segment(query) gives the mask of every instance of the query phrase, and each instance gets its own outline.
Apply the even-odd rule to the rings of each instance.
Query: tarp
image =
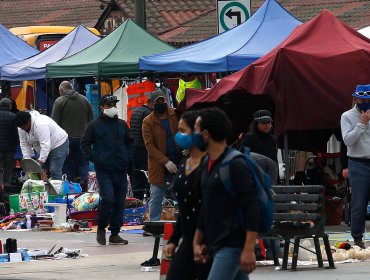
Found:
[[[29,45],[24,41],[15,35],[10,32],[10,31],[0,24],[0,66],[22,60],[38,53],[39,51]]]
[[[197,103],[215,102],[228,93],[235,91],[240,94],[269,95],[276,105],[275,134],[279,137],[283,132],[291,131],[334,129],[339,129],[341,114],[352,106],[352,95],[357,84],[368,84],[370,80],[370,40],[360,34],[355,30],[338,19],[330,11],[324,10],[323,12],[308,22],[296,28],[290,36],[277,47],[264,57],[242,70],[224,78],[210,90],[206,92],[193,90],[191,95],[186,94],[186,109]],[[325,146],[328,139],[321,139]]]
[[[58,62],[47,65],[47,78],[54,78],[81,77],[93,76],[106,77],[117,77],[129,74],[139,73],[138,62],[141,56],[149,55],[164,52],[174,49],[170,46],[151,35],[137,25],[129,18],[123,23],[113,32],[95,44],[77,54]]]
[[[161,54],[141,58],[139,64],[140,70],[168,72],[215,72],[236,71],[241,69],[265,55],[285,39],[297,25],[302,24],[274,0],[266,0],[264,4],[260,7],[252,17],[242,24],[230,30],[204,41],[169,52]]]
[[[0,70],[2,79],[4,80],[15,81],[31,80],[44,79],[46,76],[46,64],[58,61],[64,58],[66,58],[88,47],[98,41],[100,38],[83,26],[79,25],[66,36],[57,43],[44,51],[36,55],[21,61],[15,63],[2,66]]]
[[[359,33],[360,31],[360,33],[368,38],[370,38],[370,26],[366,27],[362,29],[358,30]]]

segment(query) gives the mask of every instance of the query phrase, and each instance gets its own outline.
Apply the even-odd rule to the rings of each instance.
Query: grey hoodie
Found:
[[[84,132],[87,125],[93,118],[93,113],[91,105],[87,99],[87,98],[77,92],[69,91],[59,97],[55,100],[51,116],[54,121],[65,130],[70,138],[81,138]]]

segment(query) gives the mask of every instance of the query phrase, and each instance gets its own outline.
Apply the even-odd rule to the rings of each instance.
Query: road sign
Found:
[[[218,0],[217,3],[218,25],[218,33],[221,33],[230,29],[246,21],[250,17],[251,11],[251,0]]]

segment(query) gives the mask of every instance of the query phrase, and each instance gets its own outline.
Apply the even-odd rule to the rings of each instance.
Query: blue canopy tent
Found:
[[[178,72],[207,73],[215,72],[238,71],[266,54],[284,40],[293,30],[297,26],[302,24],[278,3],[274,0],[266,0],[264,4],[259,8],[253,16],[244,23],[230,30],[201,42],[172,51],[140,58],[139,67],[141,71]]]
[[[29,45],[21,39],[12,33],[2,25],[0,23],[0,66],[22,60],[38,53],[39,51]]]
[[[2,80],[15,81],[33,80],[44,79],[46,76],[46,64],[58,61],[79,52],[84,49],[97,42],[100,38],[83,26],[79,25],[66,36],[57,43],[39,54],[15,63],[5,65],[0,68],[1,74]]]

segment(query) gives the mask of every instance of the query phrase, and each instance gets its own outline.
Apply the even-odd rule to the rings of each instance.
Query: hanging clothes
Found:
[[[146,80],[146,81],[128,86],[126,89],[127,93],[127,123],[130,123],[131,114],[138,108],[140,107],[147,102],[148,94],[151,92],[156,90],[156,88],[155,83],[152,82],[148,80]]]
[[[127,88],[124,83],[123,85],[116,90],[113,94],[113,95],[117,97],[118,101],[119,100],[121,101],[117,103],[118,115],[119,118],[124,120],[127,121],[127,111],[128,99],[127,92]]]
[[[163,87],[162,85],[161,90],[164,92],[166,96],[168,105],[173,108],[176,107],[173,105],[175,105],[173,101],[172,94],[171,90],[168,88],[164,86]]]
[[[180,79],[179,82],[179,86],[177,91],[176,98],[179,104],[185,97],[185,92],[186,88],[190,88],[201,89],[202,87],[200,82],[197,78],[192,81],[186,82],[184,80]]]

